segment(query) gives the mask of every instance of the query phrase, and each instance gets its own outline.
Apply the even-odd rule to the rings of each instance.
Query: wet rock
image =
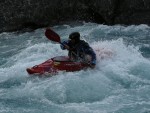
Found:
[[[73,0],[10,0],[0,1],[0,8],[1,6],[0,13],[0,32],[7,31],[12,31],[21,30],[25,28],[35,29],[37,28],[56,25],[61,24],[63,24],[74,21],[76,22],[81,21],[92,22],[110,25],[119,24],[129,25],[134,24],[150,24],[150,1],[148,0],[79,0],[81,1]]]

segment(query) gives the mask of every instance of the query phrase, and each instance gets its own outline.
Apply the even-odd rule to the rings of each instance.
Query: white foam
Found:
[[[94,49],[96,53],[97,57],[97,64],[95,69],[91,69],[83,70],[75,72],[64,72],[60,73],[56,76],[49,78],[45,78],[29,77],[25,69],[27,68],[43,62],[52,57],[63,55],[67,55],[67,51],[60,50],[60,45],[49,42],[45,39],[44,34],[41,34],[44,30],[39,30],[41,37],[40,39],[37,38],[33,44],[34,37],[31,32],[32,36],[23,40],[27,41],[27,45],[23,48],[17,53],[7,58],[7,63],[3,65],[0,69],[0,80],[1,86],[0,93],[1,99],[6,99],[14,100],[18,102],[20,99],[24,99],[31,103],[36,110],[40,109],[32,103],[38,104],[43,108],[47,108],[49,113],[49,108],[53,107],[54,111],[56,109],[65,112],[70,112],[96,113],[119,112],[120,109],[124,109],[132,107],[135,108],[140,104],[142,108],[145,104],[149,105],[149,89],[150,80],[149,73],[150,61],[142,56],[139,50],[139,46],[131,45],[127,44],[125,39],[128,37],[124,36],[120,36],[119,32],[127,33],[131,30],[136,29],[139,31],[144,27],[145,30],[150,29],[146,26],[139,26],[139,28],[135,28],[135,26],[126,27],[118,26],[113,26],[113,27],[102,25],[89,24],[85,24],[82,26],[74,27],[66,26],[62,31],[60,28],[57,32],[61,34],[63,39],[67,39],[69,34],[73,31],[81,31],[81,35],[87,40]],[[114,36],[115,33],[119,34],[119,38],[110,40],[108,37],[109,35]],[[107,40],[102,40],[97,37],[102,36]],[[30,33],[22,36],[30,36]],[[39,35],[35,31],[34,35]],[[14,85],[18,82],[19,80],[19,85]],[[57,28],[54,29],[57,31]]]

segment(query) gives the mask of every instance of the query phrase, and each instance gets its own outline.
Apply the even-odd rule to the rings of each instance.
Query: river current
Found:
[[[67,55],[67,51],[61,50],[60,45],[47,39],[44,34],[45,29],[38,29],[32,32],[26,32],[22,33],[14,32],[8,33],[4,32],[0,34],[0,113],[150,113],[150,48],[150,27],[146,25],[121,26],[121,25],[110,26],[92,23],[84,23],[84,24],[75,26],[67,25],[62,25],[51,27],[51,28],[60,35],[62,41],[68,39],[68,35],[72,32],[77,31],[81,33],[82,39],[86,40],[96,52],[97,58],[97,64],[95,69],[90,69],[73,72],[61,72],[56,76],[39,78],[38,77],[27,75],[26,68],[39,64],[55,56]],[[111,56],[108,56],[100,51],[111,51]]]

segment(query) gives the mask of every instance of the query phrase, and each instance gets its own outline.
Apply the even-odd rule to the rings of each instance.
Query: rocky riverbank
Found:
[[[29,28],[34,29],[42,27],[50,26],[55,25],[66,23],[72,21],[77,22],[79,21],[92,22],[110,25],[119,24],[129,25],[134,24],[146,24],[150,25],[150,0],[77,0],[24,0],[6,0],[4,1],[0,1],[0,8],[1,6],[0,13],[0,32],[21,30],[25,28]]]

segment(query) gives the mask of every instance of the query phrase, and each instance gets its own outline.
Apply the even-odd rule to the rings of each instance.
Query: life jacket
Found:
[[[87,54],[91,56],[92,57],[92,61],[95,65],[96,63],[96,55],[94,51],[89,45],[88,43],[83,40],[80,40],[77,44],[73,45],[70,41],[65,42],[67,41],[65,41],[62,43],[68,45],[70,48],[68,55],[70,57],[75,59],[76,60],[84,60],[85,55]],[[66,49],[62,46],[61,47],[62,49]]]

